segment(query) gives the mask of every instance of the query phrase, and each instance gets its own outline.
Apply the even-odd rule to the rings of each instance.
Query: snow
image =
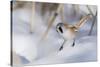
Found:
[[[96,51],[97,47],[96,49],[96,42],[95,44],[96,40],[95,36],[91,36],[87,37],[89,36],[81,38],[80,39],[76,41],[76,46],[75,47],[67,46],[63,46],[65,47],[62,51],[58,51],[54,52],[46,57],[45,57],[34,62],[31,64],[47,64],[62,63],[67,63],[80,62],[84,62],[89,61],[87,62],[92,61],[96,61],[96,55],[97,55]],[[93,39],[95,40],[91,40],[91,38]],[[88,39],[88,43],[87,41]]]
[[[75,41],[75,45],[74,47],[70,46],[69,47],[66,43],[65,45],[63,49],[64,50],[59,51],[59,49],[62,43],[63,43],[63,39],[60,37],[56,31],[55,27],[57,23],[58,23],[62,20],[59,20],[59,15],[57,18],[55,21],[55,22],[50,30],[46,39],[41,41],[41,38],[43,34],[47,27],[47,26],[44,22],[46,21],[42,20],[41,15],[38,14],[38,11],[36,11],[35,16],[34,28],[33,33],[30,33],[30,20],[31,12],[28,8],[28,10],[24,8],[25,9],[20,9],[13,11],[13,50],[20,56],[21,60],[23,60],[22,63],[23,64],[30,65],[45,64],[49,64],[62,63],[66,63],[81,62],[96,61],[97,59],[97,41],[96,26],[95,24],[95,29],[93,31],[94,34],[90,35],[92,36],[87,36],[89,30],[91,25],[92,24],[88,23],[92,21],[88,21],[87,24],[85,24],[83,28],[81,28]],[[26,63],[25,61],[25,60],[30,62]],[[74,22],[73,20],[72,24]],[[23,57],[24,59],[21,58]]]

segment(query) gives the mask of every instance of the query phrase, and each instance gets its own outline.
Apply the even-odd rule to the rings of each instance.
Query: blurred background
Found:
[[[96,61],[97,59],[97,6],[95,5],[88,5],[72,4],[68,4],[52,3],[40,2],[22,1],[13,1],[11,2],[12,14],[12,20],[13,46],[13,64],[16,65],[22,64],[23,65],[28,65],[43,64],[47,64],[62,63],[85,62],[92,61]],[[59,23],[66,23],[74,25],[80,21],[82,17],[86,16],[87,14],[91,14],[92,16],[92,18],[87,21],[84,25],[84,26],[80,28],[78,35],[77,33],[76,41],[76,45],[74,48],[65,46],[65,49],[60,52],[59,53],[59,49],[63,40],[58,34],[56,31],[56,25]],[[63,5],[62,8],[59,8],[59,5]],[[55,13],[57,13],[57,16],[55,16]],[[53,21],[49,21],[52,19],[53,17]]]

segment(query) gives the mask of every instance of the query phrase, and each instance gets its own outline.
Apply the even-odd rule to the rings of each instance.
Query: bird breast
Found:
[[[76,35],[76,32],[75,31],[71,29],[67,29],[62,35],[66,40],[74,39]]]

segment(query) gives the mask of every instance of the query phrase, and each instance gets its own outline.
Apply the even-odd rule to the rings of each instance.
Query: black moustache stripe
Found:
[[[63,31],[61,27],[59,27],[60,32],[63,33]]]

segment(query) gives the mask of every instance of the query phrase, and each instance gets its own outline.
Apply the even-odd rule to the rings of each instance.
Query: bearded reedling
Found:
[[[85,24],[87,20],[91,18],[91,15],[89,13],[88,15],[83,17],[78,23],[75,24],[77,25],[71,25],[64,23],[58,23],[56,27],[56,29],[58,33],[64,40],[64,41],[59,50],[62,50],[64,46],[65,42],[67,45],[70,45],[74,47],[75,45],[75,40],[76,34],[81,27]]]

